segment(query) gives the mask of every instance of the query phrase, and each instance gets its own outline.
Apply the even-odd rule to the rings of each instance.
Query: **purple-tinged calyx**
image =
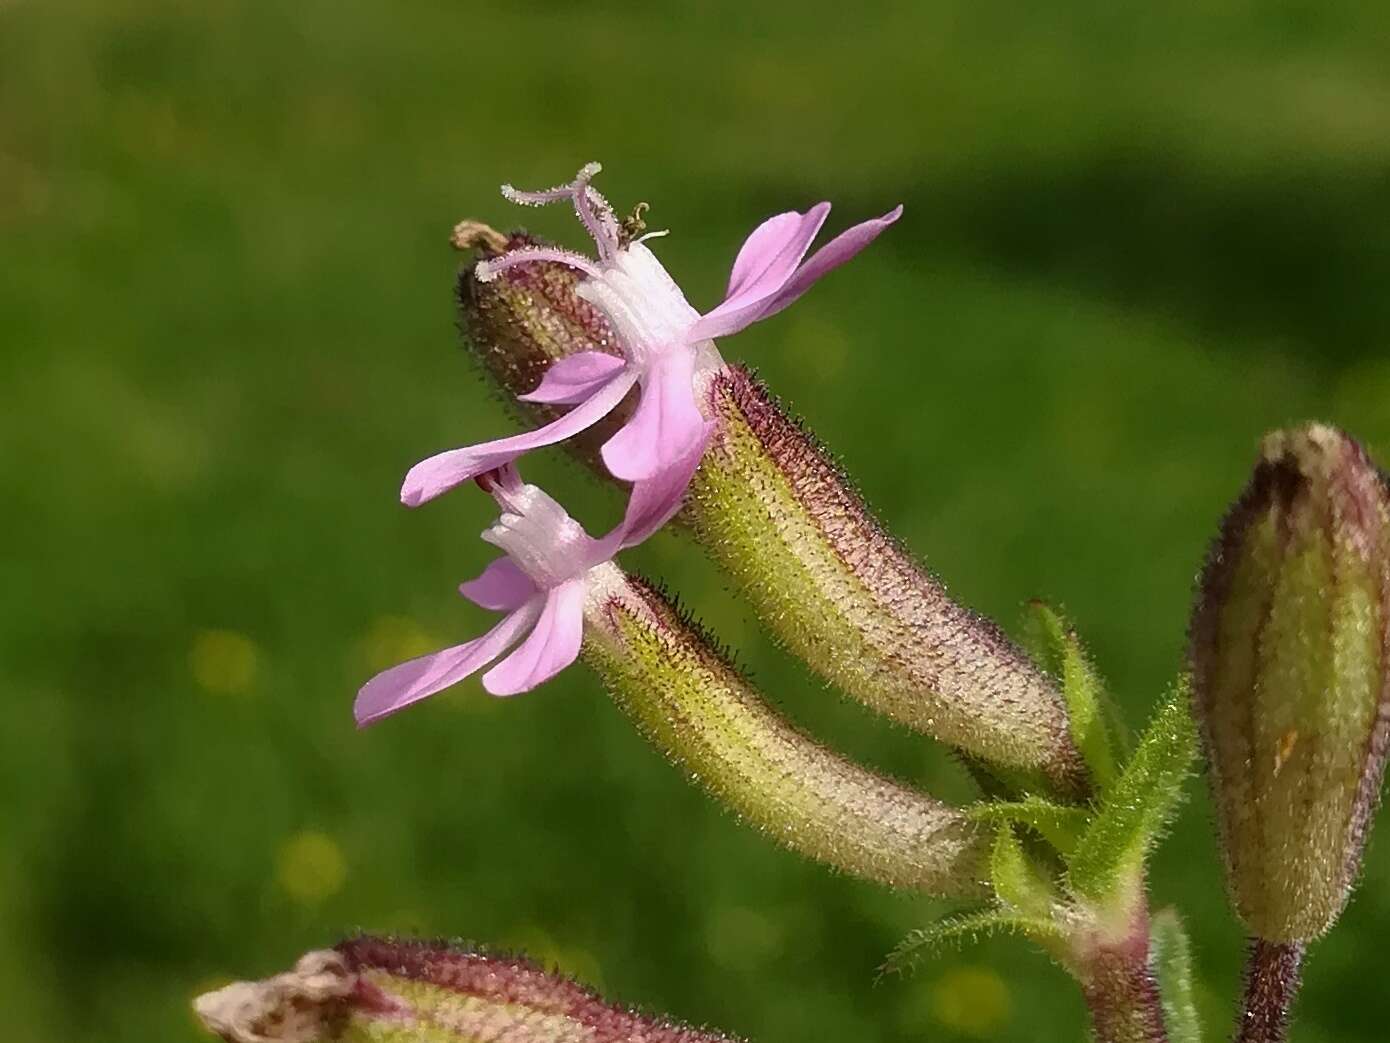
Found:
[[[595,570],[623,549],[640,543],[678,511],[684,490],[705,446],[702,440],[667,472],[634,484],[623,521],[603,538],[593,539],[562,507],[539,487],[522,482],[516,468],[508,464],[478,477],[478,484],[492,495],[502,511],[496,522],[482,533],[482,538],[505,552],[474,579],[459,585],[460,594],[481,607],[505,614],[500,622],[480,638],[396,665],[373,678],[359,691],[353,711],[359,726],[365,726],[453,685],[495,662],[482,679],[484,689],[497,696],[529,691],[554,676],[577,659],[582,641],[584,612]]]
[[[710,383],[708,408],[720,423],[717,435],[693,481],[682,517],[711,556],[733,575],[762,618],[792,650],[853,697],[903,723],[963,750],[1020,790],[1046,790],[1072,799],[1086,795],[1091,785],[1086,765],[1071,735],[1066,707],[1054,683],[991,621],[965,608],[885,530],[828,452],[778,404],[766,387],[739,366],[728,366]]]
[[[504,185],[505,198],[527,206],[569,201],[595,243],[596,260],[555,246],[527,245],[478,261],[473,275],[484,284],[515,268],[537,264],[566,265],[582,274],[575,293],[602,313],[615,334],[621,357],[593,349],[568,355],[551,366],[537,387],[520,397],[529,403],[571,407],[564,415],[534,431],[436,455],[416,465],[407,475],[401,494],[406,505],[418,505],[483,472],[508,463],[529,450],[570,440],[614,412],[634,387],[640,388],[636,408],[602,447],[602,459],[613,476],[628,481],[648,480],[675,466],[709,436],[709,424],[698,405],[700,378],[723,365],[712,338],[732,334],[789,306],[823,275],[853,257],[899,216],[901,208],[848,229],[806,260],[806,254],[831,208],[824,202],[803,213],[787,212],[768,219],[751,234],[736,258],[724,302],[702,316],[690,303],[644,242],[628,238],[605,199],[589,184],[599,165],[590,163],[570,184],[540,192],[522,192]]]
[[[440,943],[361,937],[327,950],[307,953],[291,971],[262,981],[237,983],[198,998],[193,1006],[204,1026],[230,1043],[459,1043],[506,1040],[519,1043],[736,1043],[730,1036],[688,1027],[607,1003],[587,988],[521,958],[497,956]]]
[[[1251,481],[1229,513],[1206,561],[1190,634],[1194,709],[1205,749],[1233,904],[1252,934],[1272,943],[1294,943],[1318,937],[1336,921],[1355,881],[1370,819],[1378,802],[1390,731],[1390,501],[1384,478],[1359,445],[1341,431],[1317,424],[1267,435]]]
[[[656,588],[611,566],[598,570],[595,594],[587,604],[584,658],[648,740],[746,821],[802,855],[881,884],[955,898],[982,898],[988,891],[988,833],[958,809],[865,768],[815,741],[785,721],[703,633]]]

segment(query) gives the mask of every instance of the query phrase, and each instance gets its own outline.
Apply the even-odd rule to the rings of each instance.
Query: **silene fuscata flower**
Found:
[[[556,421],[530,432],[441,453],[418,463],[407,475],[400,494],[406,505],[417,506],[474,477],[509,463],[529,450],[562,442],[597,423],[619,405],[635,385],[640,392],[632,417],[601,447],[604,463],[615,477],[633,482],[651,479],[685,459],[693,447],[709,439],[709,424],[698,407],[695,384],[698,370],[722,365],[712,339],[735,333],[789,306],[823,275],[852,258],[900,216],[902,207],[850,228],[805,259],[831,208],[825,201],[802,213],[791,211],[773,216],[752,232],[736,257],[724,301],[703,316],[692,306],[644,241],[658,232],[633,240],[627,235],[607,202],[589,183],[600,168],[596,163],[585,166],[572,183],[546,191],[524,192],[504,185],[503,197],[528,206],[569,201],[595,244],[597,259],[557,247],[524,247],[477,263],[475,277],[485,282],[514,266],[546,260],[572,266],[585,276],[576,291],[604,313],[616,333],[622,357],[595,351],[577,353],[553,363],[535,390],[519,397],[528,402],[574,407]]]
[[[555,500],[538,487],[522,482],[514,465],[506,464],[478,476],[478,484],[492,495],[503,513],[481,538],[505,551],[474,579],[460,585],[459,593],[481,607],[506,614],[500,622],[480,638],[408,661],[380,673],[360,689],[353,709],[358,725],[362,727],[459,682],[496,661],[482,679],[483,688],[495,695],[512,695],[535,688],[575,661],[581,649],[586,601],[597,594],[602,571],[618,551],[639,544],[664,524],[678,510],[687,485],[708,440],[702,436],[661,475],[634,483],[623,520],[605,537],[594,539]]]

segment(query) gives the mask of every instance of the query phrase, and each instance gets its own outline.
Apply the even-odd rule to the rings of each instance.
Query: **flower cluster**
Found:
[[[1272,434],[1208,557],[1192,622],[1188,668],[1128,753],[1102,678],[1069,622],[1041,602],[1032,604],[1029,653],[960,603],[872,515],[832,457],[744,367],[723,362],[713,341],[783,309],[896,220],[901,209],[853,227],[808,257],[830,205],[777,215],[757,227],[738,253],[723,303],[699,314],[645,244],[640,208],[622,222],[590,183],[598,166],[586,166],[571,184],[543,192],[502,191],[517,204],[570,203],[596,244],[593,258],[467,221],[455,227],[455,246],[482,251],[459,275],[460,319],[473,351],[507,394],[527,403],[538,430],[434,455],[409,471],[400,498],[415,507],[471,479],[495,500],[501,515],[481,536],[503,552],[459,593],[501,617],[482,637],[387,669],[361,688],[354,711],[364,726],[481,671],[484,689],[499,696],[531,690],[582,656],[644,738],[736,815],[797,853],[878,884],[976,905],[911,934],[889,960],[899,970],[949,941],[1004,929],[1032,940],[1076,979],[1090,1008],[1094,1039],[1111,1043],[1174,1043],[1199,1037],[1186,935],[1172,910],[1150,916],[1145,864],[1179,804],[1201,736],[1233,905],[1252,936],[1237,1043],[1282,1043],[1308,945],[1339,918],[1357,878],[1390,747],[1390,483],[1361,445],[1320,423]],[[523,962],[432,944],[362,938],[306,956],[292,972],[200,997],[198,1016],[229,1043],[501,1038],[547,1043],[577,1038],[666,1043],[723,1043],[724,1037],[633,1016]],[[791,655],[863,705],[959,751],[985,798],[961,807],[868,768],[799,730],[665,592],[613,564],[615,555],[642,542],[680,511],[686,529]],[[626,511],[612,531],[594,539],[546,492],[521,480],[516,461],[528,451],[572,440],[580,456],[627,491]]]
[[[789,306],[823,275],[853,257],[899,217],[902,207],[852,227],[806,258],[831,208],[829,203],[773,216],[753,231],[737,255],[723,302],[703,315],[694,308],[645,242],[661,232],[634,238],[591,182],[600,167],[590,163],[566,186],[526,193],[504,185],[503,197],[525,206],[569,202],[594,242],[596,259],[553,247],[521,247],[478,263],[474,276],[483,283],[516,266],[542,262],[562,263],[582,274],[577,293],[601,312],[613,330],[621,356],[587,350],[556,361],[522,401],[572,408],[538,430],[437,454],[410,469],[400,495],[406,506],[418,506],[471,479],[492,495],[503,513],[482,537],[505,552],[475,579],[460,586],[460,594],[482,607],[506,614],[481,638],[400,664],[371,679],[359,692],[354,713],[362,726],[454,684],[495,662],[483,678],[483,686],[496,696],[520,693],[541,684],[577,659],[583,639],[583,611],[595,571],[619,551],[642,542],[675,514],[716,428],[701,405],[702,377],[724,366],[713,339],[732,334]],[[617,410],[635,387],[638,399],[629,416],[601,448],[602,461],[614,477],[633,484],[623,521],[603,538],[591,538],[550,495],[520,479],[514,462],[528,451],[570,440]]]

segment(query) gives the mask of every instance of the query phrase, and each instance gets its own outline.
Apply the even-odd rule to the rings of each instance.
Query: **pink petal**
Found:
[[[734,263],[725,300],[726,305],[732,302],[763,297],[779,288],[794,272],[822,226],[831,209],[829,202],[821,202],[804,214],[793,211],[777,215],[762,223],[745,241]]]
[[[699,439],[685,455],[651,478],[633,483],[623,521],[601,539],[592,540],[587,559],[588,568],[609,560],[620,550],[636,546],[658,531],[681,507],[687,487],[701,461],[716,428],[715,421],[707,421]]]
[[[506,616],[501,622],[483,636],[470,642],[411,660],[380,673],[360,689],[354,704],[354,716],[359,727],[363,727],[463,680],[501,655],[535,623],[541,611],[541,598],[537,598]]]
[[[651,478],[681,460],[704,435],[705,421],[696,404],[693,385],[694,351],[679,346],[655,355],[644,377],[638,406],[629,420],[602,448],[601,455],[610,472],[621,480],[638,481]]]
[[[594,394],[626,365],[625,360],[602,352],[588,351],[561,358],[548,368],[536,389],[529,393],[518,396],[521,401],[550,404],[575,404],[583,401]]]
[[[887,228],[897,221],[903,212],[902,204],[885,214],[851,227],[821,248],[807,260],[759,315],[759,319],[766,318],[790,305],[824,275],[850,260],[871,243]]]
[[[510,557],[503,556],[490,563],[477,578],[460,584],[458,593],[481,607],[494,611],[510,612],[516,609],[538,593],[537,586]]]
[[[725,300],[695,324],[692,340],[735,332],[753,321],[759,308],[791,278],[830,211],[830,204],[822,202],[803,214],[793,211],[778,215],[761,224],[745,242],[735,262]],[[707,327],[720,329],[718,335],[704,332]]]
[[[566,415],[534,431],[438,454],[415,465],[407,474],[400,493],[402,502],[408,506],[417,506],[480,474],[508,463],[530,450],[564,441],[596,423],[615,408],[640,375],[629,367]]]
[[[621,548],[633,547],[643,542],[658,530],[677,513],[681,506],[688,486],[706,451],[716,426],[712,420],[704,424],[700,437],[687,453],[650,479],[634,483],[621,527]]]
[[[813,283],[834,268],[848,261],[870,243],[901,215],[903,207],[899,206],[883,216],[851,227],[819,250],[793,273],[784,283],[760,299],[744,294],[736,301],[731,299],[698,320],[691,328],[689,336],[693,340],[721,337],[740,331],[753,323],[783,310],[808,290]]]
[[[503,696],[527,691],[543,683],[574,662],[578,656],[582,642],[583,626],[583,610],[586,593],[586,582],[582,578],[571,580],[548,592],[541,615],[530,635],[515,651],[482,677],[484,688],[494,695]]]

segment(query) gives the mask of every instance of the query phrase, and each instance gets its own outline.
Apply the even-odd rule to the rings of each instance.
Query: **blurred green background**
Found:
[[[262,976],[356,928],[459,935],[527,949],[624,999],[766,1042],[1081,1039],[1084,1011],[1061,972],[1007,939],[948,954],[909,979],[873,983],[876,964],[905,933],[942,910],[805,864],[718,810],[642,742],[582,668],[523,698],[496,701],[469,684],[362,734],[352,729],[350,699],[370,672],[415,652],[475,635],[484,617],[452,593],[490,555],[476,540],[491,504],[464,494],[410,513],[394,497],[403,469],[428,452],[507,431],[505,416],[455,342],[449,226],[466,215],[583,242],[563,211],[517,213],[496,195],[499,182],[545,187],[600,158],[603,189],[621,209],[647,199],[663,258],[698,306],[715,303],[741,238],[768,213],[834,199],[833,230],[904,201],[907,215],[887,236],[783,315],[721,344],[727,357],[749,360],[839,454],[886,520],[971,604],[1013,627],[1028,596],[1056,599],[1075,617],[1137,725],[1178,668],[1194,569],[1265,428],[1312,416],[1344,424],[1390,461],[1390,7],[1379,3],[1231,0],[1175,5],[911,3],[490,4],[437,0],[0,0],[0,589],[0,830],[0,999],[6,1041],[197,1041],[189,996],[233,976]],[[776,650],[697,552],[665,534],[632,558],[667,581],[728,641],[790,716],[864,759],[957,799],[970,791],[943,752],[844,703]],[[1302,1042],[1383,1040],[1390,995],[1378,986],[1390,916],[1390,849],[1383,830],[1348,916],[1312,959],[1297,1035]],[[1223,1038],[1242,945],[1220,893],[1209,814],[1199,784],[1153,870],[1155,903],[1179,902],[1193,927],[1212,1039]],[[531,470],[588,518],[617,513],[609,493],[558,456]]]

